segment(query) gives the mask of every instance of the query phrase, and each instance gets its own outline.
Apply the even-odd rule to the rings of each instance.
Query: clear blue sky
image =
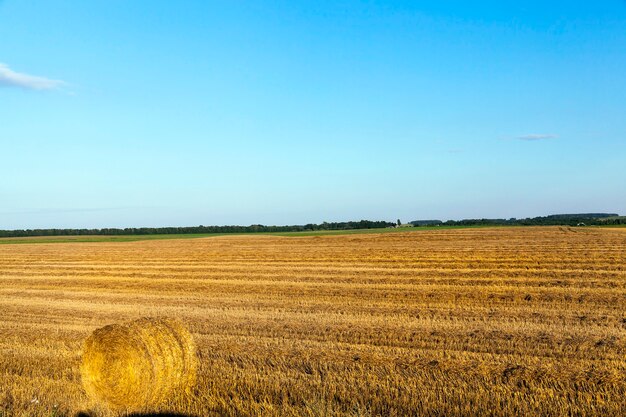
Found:
[[[250,1],[0,0],[0,228],[168,226],[208,224],[285,224],[366,219],[409,220],[430,218],[521,217],[567,212],[609,211],[626,214],[626,2],[620,0],[586,1]]]

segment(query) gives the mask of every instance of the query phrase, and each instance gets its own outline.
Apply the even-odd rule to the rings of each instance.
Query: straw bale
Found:
[[[143,318],[127,323],[109,325],[96,330],[85,340],[81,370],[81,378],[85,390],[91,398],[112,408],[137,409],[157,406],[176,394],[190,392],[195,382],[197,363],[196,349],[191,334],[179,320],[165,318]]]

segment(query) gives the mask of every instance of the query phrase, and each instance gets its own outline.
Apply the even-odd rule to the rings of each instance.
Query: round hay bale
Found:
[[[196,350],[191,334],[180,321],[166,318],[144,318],[127,323],[109,325],[96,330],[85,340],[81,370],[82,384],[90,397],[113,408],[138,409],[157,406],[169,398],[182,392],[188,393],[195,383],[197,364]]]

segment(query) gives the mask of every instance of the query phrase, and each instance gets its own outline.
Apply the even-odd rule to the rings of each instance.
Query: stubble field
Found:
[[[160,410],[196,415],[261,416],[392,416],[551,415],[555,416],[626,415],[626,229],[531,227],[527,228],[491,228],[313,237],[227,236],[202,239],[127,242],[0,245],[0,416],[70,416],[91,410],[94,415],[108,414],[83,393],[78,371],[83,340],[99,326],[147,316],[168,316],[185,320],[198,343],[201,366],[192,400],[173,399]]]

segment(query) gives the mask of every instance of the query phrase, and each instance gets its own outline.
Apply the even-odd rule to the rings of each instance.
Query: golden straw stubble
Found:
[[[138,409],[157,406],[176,395],[189,392],[195,383],[197,364],[196,348],[191,334],[179,320],[167,318],[144,318],[122,324],[113,324],[95,330],[85,341],[81,369],[81,375],[83,386],[91,398],[112,408]]]

